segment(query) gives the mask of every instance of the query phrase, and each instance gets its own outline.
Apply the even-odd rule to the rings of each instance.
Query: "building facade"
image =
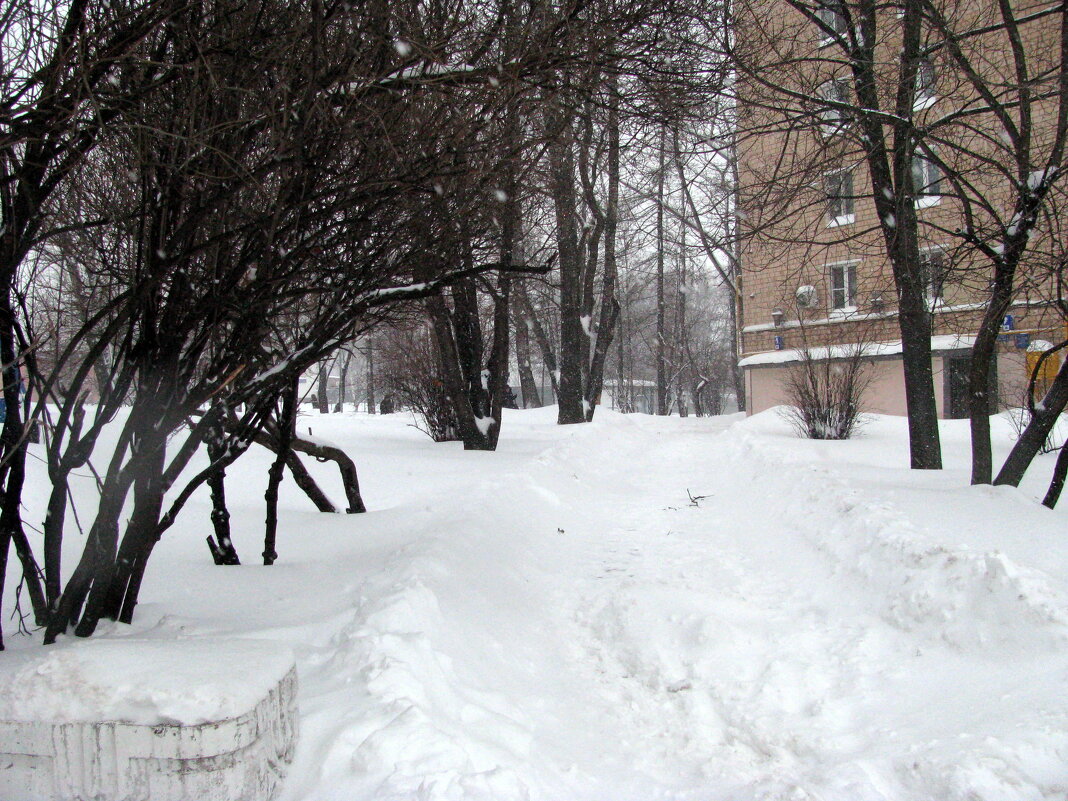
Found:
[[[921,14],[921,41],[908,92],[902,92],[900,56],[908,12],[901,6],[829,0],[820,6],[787,0],[769,0],[740,15],[741,52],[757,65],[739,79],[739,215],[741,223],[739,348],[750,414],[788,401],[784,380],[807,350],[833,361],[865,348],[873,378],[864,403],[868,411],[905,414],[898,293],[887,252],[896,221],[878,216],[871,180],[869,129],[857,123],[872,107],[861,102],[851,61],[873,35],[873,51],[887,147],[894,148],[895,120],[906,116],[913,135],[909,164],[920,275],[931,324],[932,370],[939,416],[967,417],[968,365],[975,333],[989,305],[999,244],[1011,240],[1014,209],[1031,182],[1045,193],[1046,207],[1016,273],[1016,290],[1001,322],[990,392],[992,408],[1023,405],[1030,367],[1042,350],[1065,339],[1064,319],[1058,301],[1065,247],[1057,213],[1060,189],[1050,168],[1061,120],[1058,97],[1030,96],[1026,115],[1014,98],[1029,90],[1037,96],[1063,68],[1059,43],[1064,9],[1014,2],[1014,31],[987,0],[947,6],[944,15]],[[1020,52],[1012,52],[1013,41],[1020,43],[1032,88],[1020,88]],[[1021,176],[1020,148],[1027,146],[1030,171]],[[980,64],[983,76],[969,75],[963,64]],[[1047,378],[1057,371],[1057,357],[1045,362]],[[1030,125],[1025,138],[1012,133],[1021,125]]]

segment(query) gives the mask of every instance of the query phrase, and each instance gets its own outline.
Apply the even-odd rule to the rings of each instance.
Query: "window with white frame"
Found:
[[[939,247],[932,247],[920,251],[920,265],[921,277],[926,290],[926,294],[931,308],[942,303],[944,287],[946,276],[946,258],[944,250]]]
[[[829,227],[850,224],[854,222],[854,197],[852,172],[848,169],[825,174],[825,188],[827,200],[827,218]]]
[[[826,104],[820,109],[821,128],[824,136],[830,136],[841,130],[846,124],[848,120],[847,110],[832,104],[847,104],[850,98],[848,81],[841,79],[832,79],[820,85],[818,92],[820,97]]]
[[[914,100],[914,110],[926,109],[936,101],[935,87],[936,75],[934,62],[930,59],[924,58],[918,62],[917,67]]]
[[[929,206],[938,204],[941,199],[941,174],[937,164],[917,151],[913,156],[912,167],[912,174],[913,188],[916,206],[921,207]]]
[[[843,311],[855,309],[857,296],[856,287],[856,272],[857,262],[843,262],[834,264],[828,265],[829,273],[831,308],[835,311]]]
[[[842,9],[841,3],[837,0],[824,0],[816,12],[817,18],[821,23],[819,45],[822,47],[830,44],[844,35],[847,29],[846,19]]]

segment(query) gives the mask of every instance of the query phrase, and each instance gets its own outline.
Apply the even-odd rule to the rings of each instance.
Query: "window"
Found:
[[[819,46],[823,47],[841,38],[847,29],[846,19],[842,11],[841,3],[836,0],[824,0],[823,5],[816,10],[817,19],[821,22]]]
[[[916,207],[923,207],[937,205],[941,198],[940,181],[940,171],[937,164],[919,153],[915,153],[912,162],[912,174],[913,188]]]
[[[825,185],[827,200],[827,207],[828,227],[850,224],[854,222],[854,208],[853,181],[851,171],[846,170],[827,174],[825,178]]]
[[[848,310],[856,308],[856,261],[829,265],[830,277],[830,293],[832,310]]]
[[[920,267],[922,280],[926,288],[927,297],[931,308],[943,302],[943,292],[946,275],[946,259],[944,251],[940,248],[936,247],[920,251]]]
[[[926,109],[936,101],[935,86],[936,76],[934,63],[929,59],[920,59],[917,65],[916,82],[914,98],[914,110]]]
[[[841,130],[846,124],[848,117],[847,110],[829,105],[825,105],[819,112],[821,120],[821,128],[825,136],[830,136]],[[841,79],[833,79],[822,84],[818,91],[820,98],[828,103],[848,103],[850,98],[848,81]]]

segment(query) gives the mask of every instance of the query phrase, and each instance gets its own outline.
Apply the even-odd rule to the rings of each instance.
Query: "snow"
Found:
[[[1039,189],[1045,184],[1051,183],[1056,177],[1059,171],[1058,166],[1053,166],[1044,170],[1032,171],[1028,176],[1027,185],[1028,189],[1035,191]]]
[[[313,427],[307,424],[302,432],[298,431],[299,438],[315,446],[326,448],[339,448],[336,442],[324,438],[313,434]]]
[[[475,66],[467,64],[443,64],[435,62],[427,62],[407,66],[391,73],[377,82],[381,85],[390,85],[415,79],[428,78],[443,78],[466,74],[476,70]],[[369,84],[365,82],[353,82],[348,85],[349,91],[358,91],[366,88]],[[398,54],[405,56],[398,48]],[[393,46],[397,48],[397,42]]]
[[[1020,489],[968,486],[968,421],[943,421],[944,471],[909,471],[905,420],[874,415],[858,437],[845,443],[798,440],[778,414],[685,419],[616,414],[600,407],[592,424],[558,427],[553,408],[506,412],[498,452],[464,452],[457,443],[435,444],[409,426],[409,415],[310,415],[300,420],[344,447],[357,463],[368,514],[318,515],[290,481],[283,482],[277,565],[261,568],[262,494],[270,453],[256,448],[228,471],[235,544],[247,564],[215,568],[202,542],[211,502],[202,490],[156,548],[133,626],[110,625],[88,644],[65,639],[54,658],[57,677],[80,647],[166,642],[189,649],[206,642],[264,640],[293,649],[298,665],[301,739],[281,801],[476,800],[575,801],[997,801],[1062,798],[1068,776],[1068,547],[1064,511],[1040,506],[1056,454],[1041,456]],[[32,459],[26,519],[44,516],[44,467]],[[10,664],[44,653],[34,639],[8,634]],[[1010,444],[1010,423],[994,419],[995,460],[1003,458]],[[339,489],[336,471],[305,462],[327,492]],[[212,665],[180,688],[207,686],[216,666]],[[86,502],[93,479],[77,477],[74,494]],[[117,679],[136,672],[136,663],[116,662]],[[75,703],[57,681],[52,702]]]
[[[46,649],[20,650],[6,656],[0,664],[0,720],[70,722],[112,721],[143,725],[176,724],[195,725],[239,716],[257,705],[293,667],[293,656],[289,647],[247,639],[221,640],[200,637],[184,640],[119,637],[66,642]]]
[[[896,318],[896,310],[876,312],[851,312],[843,314],[838,310],[833,310],[830,317],[805,320],[803,324],[809,327],[840,323],[844,319],[859,321]],[[776,330],[787,328],[801,328],[802,322],[795,320],[787,320],[778,325],[773,322],[769,323],[748,325],[743,328],[743,333]],[[940,305],[939,310],[945,313],[967,311],[976,311],[985,309],[988,304],[984,303],[970,303],[965,304]]]
[[[858,347],[863,347],[863,356],[871,358],[902,353],[902,342],[896,341],[887,343],[846,344],[823,347],[813,347],[809,349],[810,357],[816,360],[850,358],[854,356]],[[784,350],[759,353],[744,358],[739,361],[739,367],[779,364],[800,361],[804,354],[800,349],[784,349]],[[931,338],[932,351],[956,350],[970,348],[974,343],[975,337],[971,335],[940,335]]]
[[[294,360],[298,358],[311,347],[305,346],[281,359],[278,363],[258,374],[250,382],[255,383],[265,381],[287,369]]]
[[[426,282],[416,282],[409,284],[400,286],[381,288],[367,293],[366,298],[369,301],[384,301],[391,298],[398,297],[402,297],[414,293],[425,291],[428,285]]]

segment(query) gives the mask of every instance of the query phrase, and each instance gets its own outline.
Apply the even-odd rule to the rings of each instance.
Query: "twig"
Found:
[[[690,504],[688,504],[695,507],[699,507],[699,502],[708,498],[712,495],[700,495],[694,496],[687,487],[687,494],[689,498]]]

